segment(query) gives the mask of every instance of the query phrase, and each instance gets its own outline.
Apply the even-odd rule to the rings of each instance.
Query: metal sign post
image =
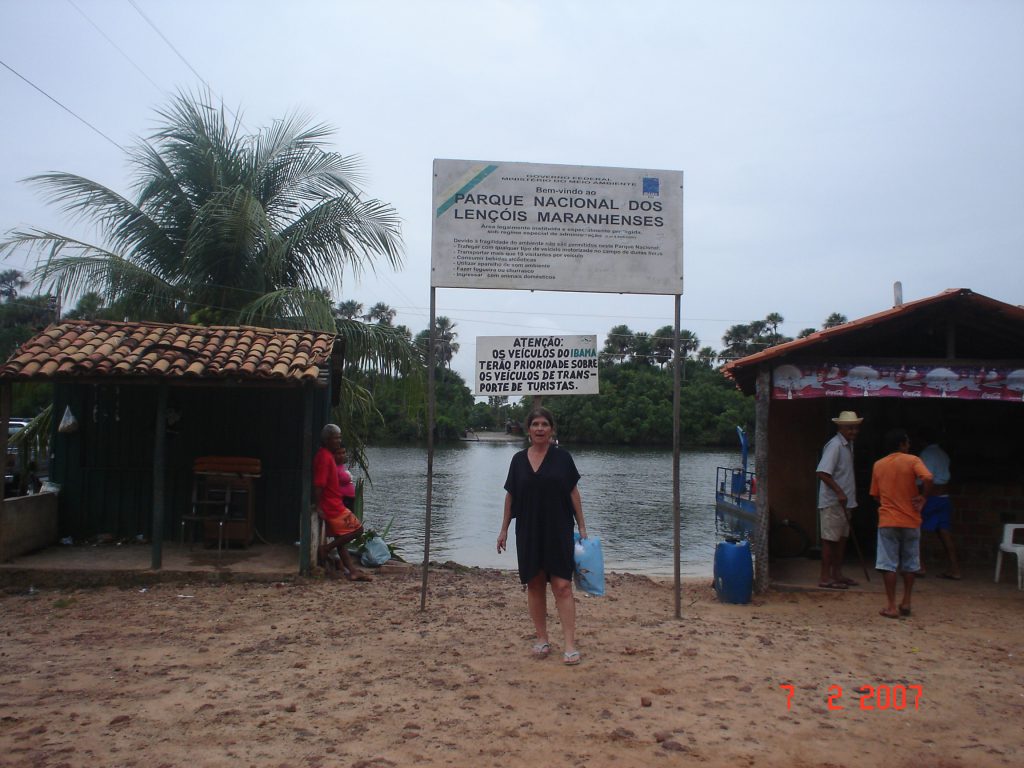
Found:
[[[683,174],[679,171],[438,159],[434,161],[428,389],[427,487],[421,609],[425,611],[429,563],[435,416],[434,367],[436,292],[437,287],[673,295],[675,299],[673,431],[673,496],[676,617],[681,615],[679,455],[680,369],[680,312],[683,277]],[[571,377],[556,375],[554,367],[548,382],[562,394],[569,394]],[[513,391],[510,379],[509,392],[539,399],[548,389],[526,385]]]

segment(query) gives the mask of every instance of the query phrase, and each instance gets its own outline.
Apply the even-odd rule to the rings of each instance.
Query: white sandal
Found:
[[[549,642],[538,642],[533,645],[532,652],[535,657],[544,658],[549,655],[551,648]]]

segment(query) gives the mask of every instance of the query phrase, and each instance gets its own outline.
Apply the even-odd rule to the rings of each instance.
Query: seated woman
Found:
[[[344,445],[339,445],[334,455],[340,490],[344,506],[350,510],[354,511],[356,489],[352,479],[351,475],[346,466],[347,460],[347,451]]]
[[[330,551],[336,549],[351,581],[372,581],[371,577],[355,566],[346,546],[362,533],[362,525],[351,510],[345,506],[339,481],[335,454],[341,446],[341,431],[337,425],[327,423],[321,432],[321,446],[314,457],[313,466],[313,498],[318,508],[320,517],[324,520],[328,535],[334,537],[332,541],[320,545],[318,549],[318,564],[327,565]]]

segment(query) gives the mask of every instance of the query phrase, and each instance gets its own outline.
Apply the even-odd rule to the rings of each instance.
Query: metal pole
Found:
[[[680,405],[681,395],[680,350],[681,294],[675,294],[673,358],[673,459],[672,469],[674,534],[674,562],[675,616],[678,620],[682,616],[681,611],[682,592],[681,585],[681,528],[680,505]]]
[[[428,378],[427,447],[426,505],[424,523],[424,551],[422,569],[421,600],[420,610],[425,612],[430,558],[431,513],[432,499],[432,477],[434,446],[435,406],[435,373],[434,369],[436,329],[435,323],[436,303],[436,289],[432,286],[430,290],[430,319],[427,356]]]

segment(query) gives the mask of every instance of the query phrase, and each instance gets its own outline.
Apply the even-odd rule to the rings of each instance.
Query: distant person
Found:
[[[854,470],[854,443],[863,420],[853,411],[842,411],[838,417],[830,419],[837,426],[837,433],[825,445],[815,474],[820,481],[817,502],[822,541],[821,566],[818,587],[841,590],[858,584],[855,580],[845,577],[842,573],[847,538],[850,534],[852,510],[857,508],[856,488]]]
[[[911,615],[911,595],[916,572],[920,569],[921,510],[924,505],[924,499],[932,490],[932,475],[921,459],[910,453],[910,439],[905,429],[897,428],[886,432],[883,444],[889,454],[874,463],[869,494],[879,502],[876,568],[882,572],[888,605],[879,612],[883,617],[892,618]],[[900,604],[896,605],[897,570],[902,573],[903,595]]]
[[[933,476],[933,484],[932,495],[928,496],[921,512],[922,520],[921,533],[935,531],[943,546],[949,565],[942,575],[945,579],[962,580],[962,575],[951,530],[952,506],[948,493],[948,487],[951,477],[949,456],[938,443],[929,428],[920,429],[919,435],[925,447],[920,452],[920,458]],[[925,576],[924,564],[917,576]]]
[[[334,457],[339,484],[339,488],[344,506],[355,513],[355,498],[356,490],[350,473],[346,466],[347,462],[347,451],[344,445],[340,445],[334,453]]]
[[[341,447],[341,429],[335,424],[326,424],[321,431],[321,446],[314,457],[313,466],[313,499],[326,526],[328,536],[333,536],[333,540],[321,543],[318,549],[318,564],[327,566],[331,550],[337,551],[350,581],[372,581],[371,577],[355,567],[346,545],[362,534],[362,525],[351,510],[345,506],[341,492],[335,455]]]
[[[553,445],[554,419],[548,409],[536,408],[527,417],[526,424],[530,445],[513,456],[504,488],[506,492],[503,517],[496,545],[499,553],[506,549],[508,530],[511,520],[516,519],[516,541],[520,581],[526,586],[529,613],[535,627],[536,639],[532,653],[540,659],[549,655],[551,648],[547,631],[546,588],[549,581],[564,634],[563,661],[566,665],[576,665],[582,660],[575,639],[575,605],[572,588],[574,565],[574,521],[581,538],[588,538],[577,483],[580,477],[570,453]]]

